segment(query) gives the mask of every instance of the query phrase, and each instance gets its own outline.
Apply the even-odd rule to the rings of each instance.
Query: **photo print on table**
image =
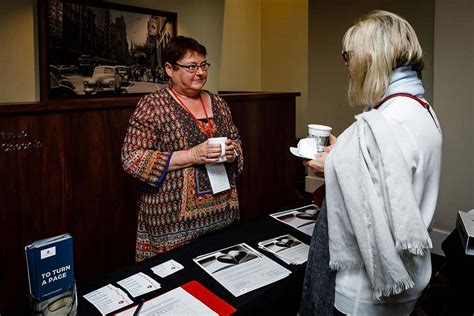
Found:
[[[244,246],[239,244],[225,249],[220,250],[219,252],[212,256],[203,259],[197,262],[207,269],[212,273],[215,273],[234,266],[251,260],[260,257],[250,249],[245,248]]]
[[[313,204],[293,209],[287,210],[272,214],[269,215],[277,220],[293,227],[297,229],[310,236],[312,236],[312,232],[317,219],[319,214],[319,207]]]

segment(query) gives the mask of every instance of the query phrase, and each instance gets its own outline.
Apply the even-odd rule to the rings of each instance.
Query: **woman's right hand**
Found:
[[[324,152],[316,154],[315,158],[311,160],[304,159],[303,161],[303,165],[308,167],[312,169],[315,173],[324,173],[324,168],[326,159],[328,155],[328,153],[327,152]]]
[[[336,143],[337,141],[337,137],[332,134],[330,134],[329,137],[329,143],[330,145],[326,147],[325,146],[324,152],[329,153],[332,149]]]
[[[207,141],[204,142],[188,150],[190,162],[194,165],[198,165],[202,164],[218,162],[221,154],[221,145],[218,143],[210,143]]]
[[[337,142],[337,136],[336,138],[333,134],[329,134],[329,143],[330,145],[324,148],[324,152],[317,154],[314,159],[310,160],[303,159],[303,165],[312,169],[314,172],[319,173],[324,173],[325,162],[329,153]]]

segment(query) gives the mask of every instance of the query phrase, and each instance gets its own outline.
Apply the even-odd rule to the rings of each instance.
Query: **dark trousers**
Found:
[[[335,313],[334,303],[335,291],[335,282],[336,272],[329,269],[329,245],[328,228],[326,204],[324,199],[314,230],[311,241],[302,293],[302,299],[299,312],[299,315],[303,316],[326,315],[341,315],[340,312]]]

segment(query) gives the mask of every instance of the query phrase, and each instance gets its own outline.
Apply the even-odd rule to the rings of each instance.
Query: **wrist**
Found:
[[[186,151],[186,159],[191,165],[195,164],[195,156],[194,151],[193,149],[195,148],[191,148]]]

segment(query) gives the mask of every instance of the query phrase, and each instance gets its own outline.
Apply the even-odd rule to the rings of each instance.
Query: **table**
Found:
[[[453,297],[448,307],[449,313],[456,315],[474,315],[474,306],[472,303],[472,287],[474,283],[473,270],[474,272],[474,256],[466,254],[457,227],[450,234],[442,243],[442,248],[446,257],[446,275],[448,278]]]
[[[249,223],[235,225],[220,231],[211,233],[177,249],[153,257],[134,265],[113,272],[96,281],[83,284],[78,280],[78,291],[79,299],[78,314],[83,315],[100,315],[99,311],[81,296],[110,283],[117,286],[116,282],[136,273],[141,272],[145,273],[159,282],[162,287],[158,290],[133,299],[136,303],[142,298],[148,300],[193,280],[200,282],[204,286],[237,309],[236,315],[266,315],[276,311],[280,314],[287,315],[296,315],[300,302],[302,286],[306,264],[298,265],[288,265],[271,254],[258,249],[257,242],[285,234],[289,234],[309,245],[311,237],[268,216],[266,216]],[[235,297],[191,260],[200,255],[243,242],[244,242],[293,272],[289,276],[279,281],[240,296]],[[172,259],[183,265],[183,269],[163,279],[153,273],[150,268]],[[295,206],[310,204],[301,202]],[[287,207],[275,211],[287,209],[294,207]]]

